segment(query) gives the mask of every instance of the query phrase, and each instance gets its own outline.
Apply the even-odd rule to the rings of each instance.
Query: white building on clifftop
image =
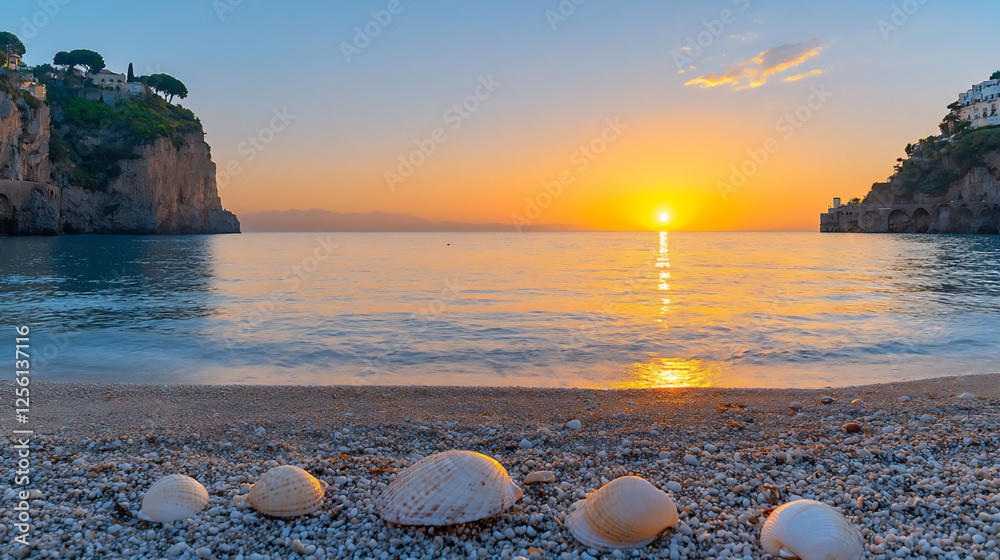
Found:
[[[962,119],[971,122],[973,127],[978,127],[992,125],[1000,125],[1000,114],[998,110],[1000,106],[1000,79],[991,79],[972,86],[970,90],[964,93],[960,94],[958,102],[960,106],[960,115]]]

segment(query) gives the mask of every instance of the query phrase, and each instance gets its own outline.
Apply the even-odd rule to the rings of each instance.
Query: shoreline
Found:
[[[114,384],[38,382],[32,384],[32,468],[37,491],[31,504],[33,549],[0,552],[0,558],[31,557],[323,558],[416,557],[586,558],[602,556],[572,539],[561,523],[572,503],[616,477],[635,473],[670,493],[679,506],[681,523],[629,558],[765,558],[758,539],[764,510],[798,497],[812,497],[834,505],[861,530],[873,559],[904,550],[931,557],[990,558],[1000,527],[1000,373],[826,389],[549,389],[478,387],[250,386]],[[395,474],[420,457],[448,449],[468,449],[496,457],[519,485],[529,471],[552,470],[556,482],[522,486],[526,495],[510,509],[491,519],[448,528],[413,528],[386,525],[374,512],[373,500]],[[269,465],[297,464],[331,484],[325,504],[316,514],[280,521],[233,507],[232,496],[244,492]],[[178,472],[197,478],[209,489],[209,508],[189,519],[164,525],[134,519],[144,492],[158,478]],[[0,537],[9,542],[14,532],[9,507],[0,516]],[[4,463],[13,462],[12,438],[3,436]],[[863,426],[859,434],[848,434],[840,427],[851,421]],[[0,425],[9,435],[16,425],[5,413]],[[583,422],[581,431],[566,429],[573,418]],[[11,479],[0,481],[0,492],[7,494]],[[794,400],[804,407],[795,414],[788,407]]]

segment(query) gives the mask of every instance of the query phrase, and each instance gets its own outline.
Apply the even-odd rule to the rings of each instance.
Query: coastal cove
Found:
[[[0,310],[0,323],[30,325],[39,356],[34,366],[40,378],[59,381],[242,384],[466,385],[603,388],[680,386],[823,387],[998,371],[1000,323],[1000,239],[994,236],[830,235],[815,233],[275,233],[234,236],[77,236],[0,239],[2,289],[20,303]]]

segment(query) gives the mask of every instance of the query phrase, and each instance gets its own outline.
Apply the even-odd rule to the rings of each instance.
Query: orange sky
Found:
[[[280,3],[246,3],[219,15],[207,3],[115,5],[120,21],[155,20],[163,25],[129,28],[71,7],[26,41],[29,64],[47,62],[55,51],[86,45],[103,53],[110,68],[123,71],[131,61],[140,73],[165,72],[181,77],[192,94],[181,103],[201,117],[219,173],[223,204],[241,216],[263,211],[318,208],[334,212],[402,212],[430,220],[476,223],[558,223],[586,229],[659,230],[658,214],[669,213],[671,230],[818,230],[818,217],[835,197],[863,196],[873,182],[885,180],[907,143],[937,132],[936,126],[958,94],[999,68],[1000,62],[969,53],[994,53],[996,2],[927,3],[901,21],[890,3],[850,0],[830,4],[751,1],[586,3],[557,19],[560,2],[517,0],[473,3],[444,0],[431,3],[408,2],[386,25],[371,23],[382,3],[311,3],[308,15]],[[408,178],[391,191],[385,175],[438,128],[441,141]],[[609,118],[627,125],[591,159],[578,152],[605,132]],[[719,187],[742,165],[757,168],[737,190]],[[571,181],[553,198],[542,186],[565,172]],[[745,162],[771,139],[772,152],[763,166]],[[790,129],[783,120],[813,103],[802,126]],[[456,120],[455,103],[471,103],[475,109]],[[379,32],[365,42],[357,34],[366,27]],[[815,90],[833,92],[830,98],[817,103]],[[185,42],[173,41],[177,29],[185,29]],[[31,4],[11,21],[31,16]],[[293,116],[276,124],[275,112]],[[267,140],[251,149],[248,138]],[[174,44],[167,57],[160,45]],[[543,205],[534,211],[525,198]]]

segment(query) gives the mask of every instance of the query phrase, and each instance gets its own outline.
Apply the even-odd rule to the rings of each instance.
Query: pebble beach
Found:
[[[870,558],[1000,559],[1000,373],[836,389],[725,389],[707,388],[628,390],[412,387],[213,386],[32,383],[30,547],[13,544],[17,492],[11,488],[16,460],[12,430],[19,429],[9,408],[3,415],[3,462],[8,471],[0,481],[4,504],[0,518],[1,558],[207,558],[230,559],[411,558],[589,559],[594,558],[772,558],[759,546],[759,531],[771,509],[791,500],[808,497],[835,507],[861,531]],[[491,519],[449,527],[405,527],[386,524],[376,514],[373,501],[400,471],[421,458],[448,449],[474,450],[497,459],[525,493],[514,506]],[[681,520],[648,546],[626,551],[594,550],[574,540],[562,523],[573,503],[624,474],[643,477],[675,499]],[[322,509],[294,519],[276,519],[233,505],[269,467],[296,464],[330,485]],[[192,518],[165,524],[136,519],[145,490],[160,477],[176,473],[190,475],[208,488],[210,505]],[[553,482],[521,484],[529,473],[545,470],[556,475]]]

